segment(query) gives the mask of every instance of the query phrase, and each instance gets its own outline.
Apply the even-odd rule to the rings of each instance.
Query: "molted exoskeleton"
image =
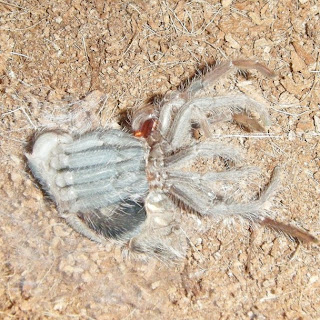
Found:
[[[259,193],[259,187],[254,194],[245,189],[259,172],[258,168],[239,166],[239,160],[243,152],[234,147],[214,140],[211,134],[210,125],[223,121],[234,121],[251,130],[263,131],[271,122],[266,107],[262,104],[243,94],[210,97],[197,95],[200,91],[217,81],[224,75],[238,69],[255,69],[267,76],[274,76],[273,72],[261,64],[250,60],[238,60],[219,64],[201,77],[195,80],[186,88],[166,94],[158,106],[148,105],[134,113],[132,124],[134,136],[119,130],[97,130],[76,136],[54,131],[46,132],[39,135],[33,147],[32,153],[27,155],[29,165],[33,173],[56,204],[61,215],[78,232],[93,240],[103,243],[108,239],[113,239],[121,243],[132,252],[142,253],[162,259],[170,260],[183,257],[187,247],[186,235],[181,225],[183,216],[176,211],[177,206],[197,214],[219,219],[232,216],[239,216],[254,222],[282,231],[307,242],[318,242],[315,238],[308,233],[294,227],[279,223],[270,218],[268,209],[269,203],[279,181],[279,171],[276,167],[269,184]],[[191,171],[189,165],[195,162],[199,157],[220,160],[220,168],[203,173]],[[197,124],[207,139],[203,142],[194,139],[191,130],[193,124]]]

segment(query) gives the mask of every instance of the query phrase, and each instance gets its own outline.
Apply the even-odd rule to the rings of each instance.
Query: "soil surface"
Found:
[[[272,209],[278,220],[303,228],[320,238],[319,208],[320,188],[320,67],[319,63],[320,33],[319,1],[315,0],[246,1],[163,1],[43,0],[0,0],[0,134],[1,138],[0,151],[0,249],[0,319],[320,319],[320,251],[317,245],[300,245],[284,236],[259,226],[253,228],[244,223],[226,224],[207,219],[196,221],[200,225],[189,235],[190,247],[186,259],[171,265],[152,260],[145,262],[123,259],[118,246],[103,247],[77,234],[58,215],[56,208],[44,195],[27,169],[25,155],[34,132],[48,127],[75,130],[119,124],[121,114],[173,89],[207,63],[240,58],[260,60],[277,73],[275,79],[268,79],[256,72],[228,77],[217,91],[224,94],[240,91],[268,105],[272,123],[267,135],[259,138],[238,128],[240,136],[228,139],[246,150],[248,164],[260,167],[267,183],[273,168],[278,165],[282,173],[282,185],[275,197]],[[226,133],[234,124],[226,124],[212,129],[218,135]],[[211,164],[199,159],[199,168]]]

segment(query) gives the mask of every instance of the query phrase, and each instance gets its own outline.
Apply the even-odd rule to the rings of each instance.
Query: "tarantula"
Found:
[[[202,76],[192,81],[188,87],[166,94],[157,107],[151,104],[145,106],[133,114],[132,123],[133,135],[118,129],[97,130],[78,135],[72,135],[58,131],[41,132],[34,143],[32,153],[26,155],[32,172],[56,204],[60,214],[72,228],[90,239],[102,243],[112,239],[119,243],[130,252],[143,253],[163,259],[169,260],[183,257],[187,248],[186,236],[180,226],[181,216],[175,213],[177,206],[202,216],[209,216],[215,218],[223,218],[236,215],[284,232],[305,241],[317,242],[316,238],[301,230],[275,221],[270,218],[266,206],[278,183],[279,174],[276,168],[269,184],[258,197],[246,199],[237,197],[232,186],[238,189],[240,184],[258,171],[253,168],[238,168],[235,164],[241,153],[236,148],[211,140],[209,123],[233,120],[254,130],[262,130],[270,123],[268,113],[263,105],[243,94],[211,97],[198,97],[197,93],[232,71],[254,69],[269,77],[274,76],[273,72],[260,63],[249,60],[238,60],[218,64]],[[202,174],[186,169],[188,163],[194,163],[198,157],[205,158],[222,159],[222,170],[210,171]],[[208,139],[203,142],[195,140],[191,130],[193,125],[197,125]]]

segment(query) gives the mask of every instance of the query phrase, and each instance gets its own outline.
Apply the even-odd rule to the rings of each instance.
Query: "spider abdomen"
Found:
[[[97,209],[86,212],[78,212],[77,216],[87,224],[92,230],[106,238],[110,238],[118,240],[128,240],[139,233],[142,224],[146,218],[146,214],[143,200],[138,201],[134,201],[130,199],[126,199],[114,208],[110,208],[97,210]]]
[[[46,132],[39,136],[33,148],[32,153],[27,155],[30,169],[56,203],[61,214],[79,233],[84,233],[83,223],[100,236],[115,238],[130,238],[131,233],[145,220],[144,199],[149,189],[145,171],[145,148],[143,142],[120,130],[107,130],[87,133],[79,137],[53,132]],[[88,236],[93,239],[98,240],[92,236]]]

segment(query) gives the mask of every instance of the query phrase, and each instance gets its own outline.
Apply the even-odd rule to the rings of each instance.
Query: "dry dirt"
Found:
[[[54,126],[57,116],[63,122],[63,116],[82,104],[72,104],[92,92],[103,92],[102,102],[89,106],[99,126],[118,121],[120,112],[140,106],[144,101],[178,86],[181,81],[191,76],[199,66],[218,60],[241,58],[253,58],[264,62],[278,74],[272,81],[252,71],[248,79],[238,76],[236,81],[243,92],[260,95],[268,103],[272,121],[269,138],[241,138],[241,143],[248,153],[248,161],[262,168],[267,176],[276,165],[282,166],[282,189],[276,195],[274,210],[278,219],[304,228],[319,238],[320,152],[319,63],[320,33],[319,4],[317,0],[243,1],[167,1],[39,0],[0,0],[0,105],[1,109],[0,182],[0,249],[1,268],[0,279],[0,319],[320,319],[320,251],[317,245],[299,245],[285,237],[260,227],[253,230],[237,224],[231,228],[208,221],[209,230],[189,236],[192,245],[185,260],[170,266],[156,261],[146,263],[123,260],[117,247],[104,248],[78,235],[60,219],[54,206],[46,200],[27,170],[24,154],[33,133],[44,126]]]

